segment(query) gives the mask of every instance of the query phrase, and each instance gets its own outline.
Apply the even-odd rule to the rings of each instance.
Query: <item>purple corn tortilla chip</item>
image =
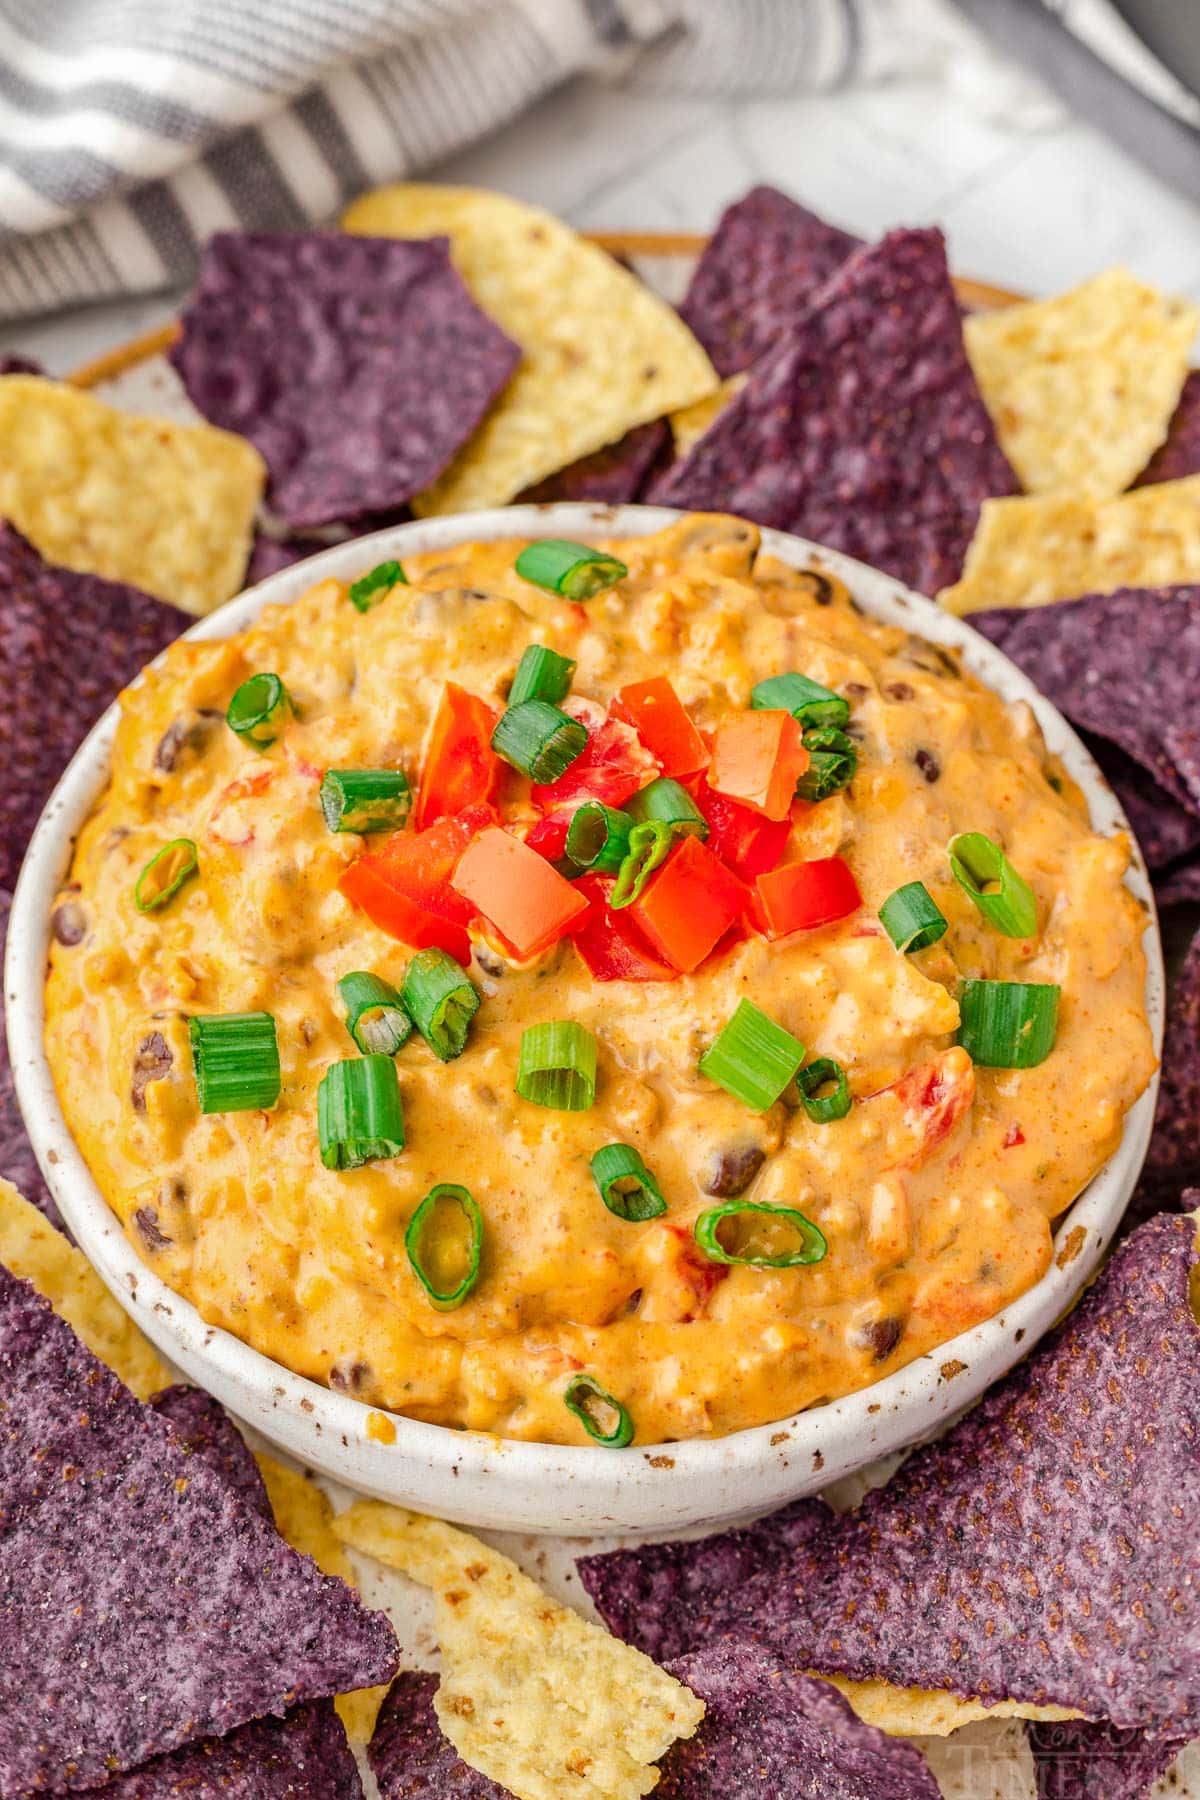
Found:
[[[381,1800],[510,1800],[509,1791],[465,1763],[442,1732],[432,1703],[439,1681],[434,1674],[401,1671],[384,1702],[366,1755],[379,1787]]]
[[[429,486],[471,435],[516,368],[521,351],[477,305],[451,262],[448,239],[403,240],[308,231],[299,235],[218,233],[205,248],[198,286],[182,315],[182,332],[169,354],[193,403],[206,418],[251,440],[268,463],[270,509],[293,528],[315,526],[399,505]]]
[[[726,209],[694,272],[679,313],[702,344],[722,379],[746,369],[775,344],[784,328],[804,311],[834,272],[861,246],[862,240],[826,222],[776,189],[762,184]]]
[[[0,1176],[6,1179],[58,1229],[65,1232],[65,1224],[52,1197],[41,1176],[17,1103],[6,1035],[0,1017]],[[0,970],[3,970],[11,895],[0,888]]]
[[[706,1714],[695,1736],[675,1743],[662,1763],[662,1778],[654,1793],[662,1800],[856,1800],[940,1800],[940,1790],[921,1754],[913,1747],[859,1720],[846,1700],[828,1683],[792,1670],[764,1646],[745,1640],[730,1640],[674,1661],[669,1670],[705,1701]]]
[[[1186,1741],[1150,1737],[1139,1731],[1120,1731],[1101,1721],[1030,1722],[1026,1729],[1035,1767],[1038,1800],[1142,1800],[1150,1787],[1168,1770]]]
[[[44,367],[37,360],[17,354],[0,354],[0,376],[19,374],[41,376],[46,374]]]
[[[270,1524],[244,1504],[202,1456],[188,1455],[167,1422],[141,1403],[92,1355],[32,1288],[0,1267],[0,1644],[7,1678],[0,1686],[0,1793],[83,1790],[200,1737],[222,1736],[248,1721],[310,1700],[391,1679],[398,1660],[395,1635],[385,1615],[367,1611],[351,1590],[290,1549]]]
[[[656,420],[634,428],[615,443],[580,459],[519,494],[517,502],[546,503],[558,501],[587,501],[611,505],[630,503],[638,498],[651,471],[668,454],[671,441],[670,430],[665,420]]]
[[[1200,688],[1200,585],[1120,590],[1029,609],[995,609],[971,614],[971,624],[1016,662],[1073,723],[1120,746],[1182,807],[1200,816],[1200,737],[1186,729]]]
[[[243,586],[249,587],[325,548],[322,544],[281,540],[267,535],[260,528],[255,532]]]
[[[1189,903],[1200,904],[1200,862],[1191,861],[1169,869],[1155,877],[1155,898],[1159,908]]]
[[[1081,734],[1123,808],[1149,868],[1160,869],[1189,855],[1200,846],[1200,816],[1182,806],[1158,784],[1150,774],[1116,745],[1085,731]]]
[[[323,1701],[297,1707],[282,1718],[264,1718],[247,1723],[223,1738],[203,1740],[153,1760],[100,1789],[105,1800],[362,1800],[363,1791],[354,1757],[332,1702]]]
[[[5,679],[5,705],[0,715],[0,760],[7,776],[0,792],[0,889],[12,890],[28,838],[55,783],[92,724],[142,668],[194,621],[181,611],[126,585],[52,566],[9,524],[0,522],[0,663]]]
[[[1200,1329],[1189,1305],[1188,1274],[1196,1259],[1194,1221],[1162,1214],[1127,1238],[1069,1318],[943,1438],[916,1451],[889,1482],[794,1551],[781,1547],[765,1574],[746,1580],[702,1621],[695,1649],[726,1634],[767,1640],[798,1668],[955,1692],[965,1697],[1067,1706],[1127,1728],[1146,1728],[1174,1737],[1200,1731],[1200,1357]],[[690,1546],[700,1563],[722,1556],[720,1540]],[[584,1582],[608,1617],[593,1558]]]
[[[651,486],[650,500],[687,509],[731,512],[829,544],[930,593],[958,578],[983,499],[1018,491],[966,356],[958,304],[949,274],[940,231],[892,231],[877,245],[858,251],[828,282],[810,308],[751,369],[745,386],[688,454]]]
[[[1163,1046],[1161,1078],[1153,1132],[1143,1172],[1144,1182],[1158,1189],[1170,1188],[1176,1191],[1188,1185],[1200,1183],[1200,931],[1194,937],[1171,988]]]
[[[151,1397],[150,1404],[159,1415],[167,1420],[186,1453],[200,1458],[221,1477],[246,1505],[273,1525],[274,1520],[266,1488],[254,1457],[236,1425],[217,1401],[202,1389],[176,1383]]]
[[[1133,486],[1138,487],[1185,478],[1200,471],[1200,371],[1193,371],[1187,376],[1165,440]]]

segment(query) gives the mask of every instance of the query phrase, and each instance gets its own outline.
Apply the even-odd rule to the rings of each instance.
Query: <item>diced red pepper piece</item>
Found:
[[[747,882],[779,865],[788,842],[792,821],[791,816],[779,821],[771,820],[741,803],[715,791],[701,778],[690,785],[690,790],[709,827],[708,845],[722,861]]]
[[[402,831],[390,835],[368,858],[376,861],[393,885],[424,909],[466,925],[472,917],[471,907],[451,884],[451,878],[466,847],[481,832],[498,824],[499,814],[488,804],[469,807],[455,816],[443,817],[421,832]]]
[[[345,870],[339,882],[339,890],[384,932],[415,949],[440,948],[466,967],[471,961],[471,941],[465,926],[425,910],[392,884],[381,870],[376,858],[362,857]]]
[[[746,892],[742,884],[698,837],[685,837],[629,910],[654,949],[677,969],[689,973],[699,966],[745,910]]]
[[[566,841],[571,822],[570,816],[564,813],[538,820],[526,834],[524,842],[550,863],[554,863],[565,857]]]
[[[660,677],[625,686],[619,690],[612,704],[612,714],[635,728],[642,742],[660,763],[664,775],[675,778],[693,775],[706,767],[709,759],[708,748],[668,679]]]
[[[451,683],[445,684],[428,742],[414,812],[414,827],[419,831],[443,816],[460,814],[464,809],[489,801],[494,792],[503,766],[491,748],[491,736],[500,715],[484,701]]]
[[[787,711],[762,709],[731,716],[721,723],[714,734],[712,756],[708,779],[710,787],[773,820],[781,821],[787,817],[799,777],[808,769],[810,760],[798,722]]]
[[[591,908],[581,927],[572,933],[573,941],[588,969],[596,980],[660,981],[677,979],[679,972],[656,956],[630,917],[630,908],[614,911],[607,905],[607,897],[614,883],[590,874],[572,884],[590,900]]]
[[[852,913],[863,904],[853,873],[840,855],[826,858],[787,864],[756,879],[756,889],[769,936],[774,939],[801,929],[809,929],[833,922]]]
[[[584,749],[556,782],[532,787],[532,801],[546,813],[564,811],[571,815],[585,801],[598,800],[616,809],[660,774],[660,765],[631,726],[617,719],[608,719],[593,728],[589,719],[589,739]]]
[[[486,830],[466,848],[453,877],[453,886],[496,931],[522,960],[535,956],[563,935],[588,907],[588,900],[533,849],[507,831],[496,827]]]

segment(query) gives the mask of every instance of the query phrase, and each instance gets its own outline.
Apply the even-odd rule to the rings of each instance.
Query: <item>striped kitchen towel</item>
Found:
[[[286,229],[329,220],[356,192],[428,166],[491,131],[572,75],[587,70],[679,91],[761,92],[833,87],[856,76],[880,77],[918,66],[930,48],[914,14],[939,0],[85,0],[0,0],[0,318],[12,319],[82,301],[161,289],[190,279],[201,243],[215,230],[242,227]]]

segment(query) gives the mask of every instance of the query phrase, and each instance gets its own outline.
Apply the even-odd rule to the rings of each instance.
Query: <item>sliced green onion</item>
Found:
[[[817,1123],[833,1122],[847,1116],[852,1105],[845,1068],[838,1062],[830,1057],[821,1057],[801,1069],[796,1078],[797,1086],[804,1109],[809,1119]],[[832,1083],[833,1093],[823,1094],[819,1091]]]
[[[529,700],[507,709],[492,732],[491,745],[495,752],[538,784],[549,784],[558,779],[585,748],[588,738],[586,727],[544,700]]]
[[[974,979],[966,981],[959,995],[960,1023],[957,1041],[966,1049],[975,1063],[985,1067],[1024,1069],[1039,1065],[1049,1054],[1055,1043],[1060,989],[1058,985]]]
[[[665,861],[675,843],[675,831],[673,826],[657,820],[650,820],[634,826],[630,833],[627,852],[620,865],[608,903],[612,909],[623,909],[639,899],[650,877]]]
[[[508,696],[508,708],[512,708],[532,700],[540,700],[556,706],[569,693],[577,662],[540,645],[530,645],[522,654]]]
[[[634,1435],[634,1425],[628,1410],[589,1375],[581,1374],[572,1378],[564,1393],[564,1402],[570,1412],[580,1421],[590,1437],[604,1447],[619,1449],[630,1445]]]
[[[596,1040],[590,1032],[574,1021],[560,1021],[531,1026],[522,1033],[515,1090],[521,1097],[535,1104],[556,1110],[581,1111],[589,1109],[595,1100],[597,1063]]]
[[[534,542],[522,550],[516,559],[515,568],[519,576],[532,584],[574,600],[585,600],[619,582],[628,572],[626,565],[616,558],[590,546],[566,540],[548,539]]]
[[[365,613],[382,600],[397,585],[407,585],[407,578],[400,562],[395,560],[389,560],[375,566],[371,571],[351,584],[348,591],[349,598],[358,611]]]
[[[226,720],[231,729],[243,740],[260,749],[268,748],[275,742],[294,709],[289,693],[279,676],[272,672],[261,672],[250,677],[237,688],[227,707]]]
[[[147,914],[164,908],[191,877],[198,873],[199,865],[196,844],[190,839],[180,838],[168,842],[148,860],[138,877],[134,891],[135,904],[140,912]]]
[[[444,951],[432,948],[418,952],[408,965],[401,990],[402,1003],[422,1037],[440,1060],[449,1061],[460,1055],[465,1048],[471,1021],[480,1006],[479,993],[460,965]]]
[[[405,1146],[404,1120],[396,1068],[390,1055],[370,1054],[337,1062],[327,1069],[318,1088],[318,1131],[321,1160],[327,1169],[352,1170],[372,1161],[397,1156]]]
[[[878,915],[896,949],[903,954],[928,948],[945,934],[949,925],[922,882],[916,881],[898,888],[881,905]]]
[[[801,674],[788,673],[761,681],[752,689],[751,704],[753,709],[788,710],[804,727],[843,726],[851,715],[848,702],[831,690]]]
[[[336,770],[326,770],[319,791],[319,800],[326,824],[331,832],[367,834],[400,829],[407,823],[411,811],[412,797],[409,782],[403,771],[390,769]]]
[[[661,1215],[668,1209],[657,1182],[634,1147],[621,1143],[612,1143],[598,1150],[591,1158],[591,1169],[605,1207],[619,1218],[632,1222],[641,1222]]]
[[[461,1185],[442,1183],[432,1188],[414,1212],[405,1234],[405,1247],[411,1267],[437,1311],[452,1311],[462,1304],[477,1284],[480,1271],[484,1228],[481,1210],[467,1189]],[[448,1223],[447,1214],[453,1208],[453,1224]]]
[[[693,835],[705,840],[709,834],[709,825],[686,789],[677,780],[660,776],[626,802],[628,814],[637,822],[659,821],[671,825],[678,835]]]
[[[1037,906],[1033,890],[995,843],[983,834],[974,832],[955,835],[948,845],[949,863],[956,879],[990,923],[1004,935],[1013,938],[1025,938],[1034,934],[1037,927]]]
[[[634,823],[627,813],[610,807],[600,801],[586,802],[575,813],[570,824],[565,843],[566,858],[579,870],[607,873],[618,871],[628,852],[630,836]]]
[[[827,1242],[817,1227],[795,1208],[735,1199],[701,1213],[693,1226],[694,1239],[709,1259],[722,1264],[774,1268],[785,1268],[813,1264],[822,1260],[827,1252]],[[731,1249],[721,1240],[721,1231],[731,1219],[743,1228],[735,1237],[735,1247]],[[791,1247],[778,1249],[780,1234]]]
[[[337,990],[345,1008],[345,1027],[362,1054],[395,1054],[407,1040],[412,1030],[412,1021],[403,1006],[400,995],[392,985],[369,972],[351,972],[337,981]]]
[[[744,999],[699,1062],[700,1071],[757,1112],[763,1112],[776,1102],[802,1065],[805,1053],[804,1045],[751,1002]]]
[[[804,730],[802,741],[810,756],[810,766],[797,781],[796,794],[809,802],[818,802],[845,787],[852,781],[857,770],[857,749],[853,740],[838,728],[830,725]]]
[[[200,1111],[204,1114],[271,1109],[278,1100],[282,1084],[275,1018],[267,1012],[196,1016],[189,1019],[189,1032]]]

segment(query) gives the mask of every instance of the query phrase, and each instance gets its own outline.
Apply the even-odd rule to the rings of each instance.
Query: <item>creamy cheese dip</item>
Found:
[[[70,922],[50,952],[47,1043],[65,1114],[97,1181],[147,1263],[204,1315],[295,1371],[421,1420],[534,1440],[588,1443],[563,1391],[582,1370],[626,1405],[641,1443],[731,1432],[858,1389],[1000,1310],[1047,1269],[1053,1220],[1111,1155],[1154,1063],[1144,1004],[1143,911],[1124,885],[1129,843],[1097,835],[1026,709],[1006,706],[941,649],[864,616],[840,584],[759,553],[756,529],[728,518],[694,517],[652,537],[608,545],[630,572],[584,606],[541,591],[515,575],[516,542],[471,545],[409,560],[404,585],[361,614],[331,579],[226,643],[179,643],[124,696],[110,786],[81,835],[62,907]],[[325,769],[405,768],[416,790],[426,736],[447,680],[501,710],[521,652],[537,642],[577,661],[572,697],[595,720],[624,684],[665,675],[703,733],[748,707],[755,682],[795,670],[848,698],[859,765],[850,787],[794,812],[786,860],[844,857],[864,903],[837,923],[770,941],[752,928],[730,936],[694,974],[643,983],[595,980],[568,937],[522,966],[474,927],[471,975],[482,998],[464,1054],[443,1064],[415,1033],[396,1057],[408,1141],[401,1155],[342,1172],[321,1165],[316,1090],[330,1064],[354,1055],[334,986],[348,970],[372,971],[399,986],[412,953],[341,894],[338,878],[379,839],[329,831],[317,799]],[[812,1123],[792,1089],[761,1115],[699,1073],[698,1060],[744,997],[847,1074],[854,1105],[842,1120]],[[200,1115],[189,1044],[189,1016],[263,1010],[276,1018],[283,1090],[273,1110]],[[977,1068],[955,1040],[965,976],[1059,984],[1055,1048],[1030,1070]],[[468,1187],[486,1225],[480,1281],[456,1311],[435,1311],[407,1261],[404,1230],[421,1199],[440,1181]],[[799,1209],[824,1234],[829,1254],[812,1265],[779,1269],[713,1263],[692,1238],[696,1217],[728,1195]],[[555,1019],[578,1021],[599,1046],[596,1103],[582,1112],[544,1110],[514,1092],[522,1030]],[[952,876],[946,844],[968,830],[994,839],[1035,891],[1039,929],[1027,940],[1000,936]],[[668,1203],[664,1215],[634,1224],[605,1209],[588,1165],[596,1149],[615,1140],[638,1148]],[[222,716],[238,684],[261,670],[278,672],[297,706],[275,746],[260,752],[235,735]],[[895,888],[923,881],[949,926],[931,949],[900,955],[876,915]],[[200,870],[159,913],[137,911],[134,882],[154,852],[175,837],[195,840]],[[509,770],[496,798],[507,829],[521,835],[536,819],[526,779]]]

